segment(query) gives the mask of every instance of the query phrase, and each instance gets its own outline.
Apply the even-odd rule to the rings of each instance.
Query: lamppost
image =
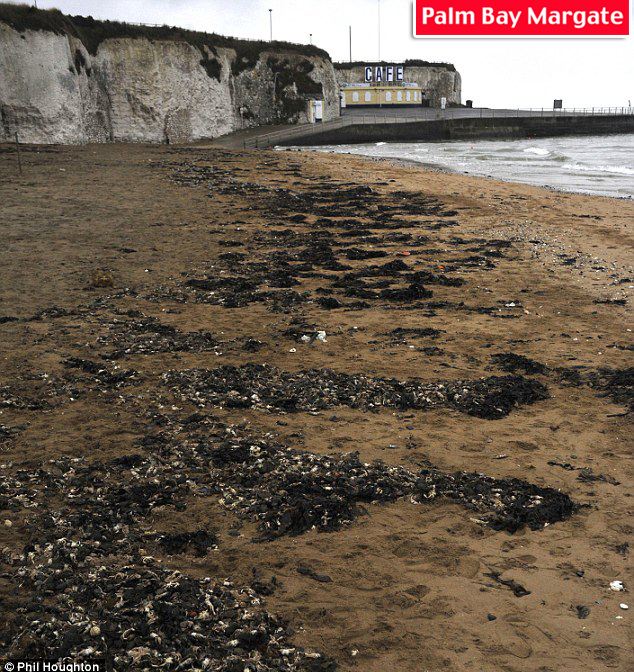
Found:
[[[352,62],[352,27],[353,26],[349,25],[349,60],[351,64]]]
[[[273,30],[272,15],[273,9],[269,9],[270,19],[270,40],[272,43],[273,39]]]
[[[313,42],[313,35],[314,34],[310,33],[310,43],[312,46]]]

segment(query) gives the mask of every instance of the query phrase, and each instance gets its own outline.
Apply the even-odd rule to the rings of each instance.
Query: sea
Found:
[[[634,133],[602,136],[581,136],[512,140],[493,140],[399,143],[380,143],[310,147],[301,149],[405,160],[455,172],[547,187],[565,191],[622,198],[634,198]]]

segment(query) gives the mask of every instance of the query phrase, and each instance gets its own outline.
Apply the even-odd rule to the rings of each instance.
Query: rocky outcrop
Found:
[[[270,48],[249,51],[228,45],[215,46],[207,40],[170,39],[170,35],[109,37],[94,44],[73,29],[29,29],[4,23],[0,14],[0,141],[12,140],[17,132],[21,141],[32,143],[75,143],[119,141],[176,143],[220,136],[243,127],[284,122],[299,123],[307,121],[308,99],[317,98],[324,100],[324,120],[339,116],[338,88],[332,63],[325,52],[304,54],[296,45],[283,46],[277,43]],[[192,36],[215,37],[190,32]]]
[[[404,68],[404,78],[406,82],[416,83],[422,88],[431,107],[440,107],[440,99],[444,96],[449,104],[461,104],[461,76],[451,64],[434,64],[418,65],[415,61],[411,64],[406,62]],[[365,65],[355,64],[338,63],[335,65],[338,84],[363,82]]]

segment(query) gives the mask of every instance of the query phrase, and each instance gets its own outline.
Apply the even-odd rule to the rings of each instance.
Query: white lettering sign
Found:
[[[404,66],[400,65],[394,65],[384,66],[377,65],[373,66],[365,66],[364,71],[365,83],[386,83],[403,82],[404,80]]]

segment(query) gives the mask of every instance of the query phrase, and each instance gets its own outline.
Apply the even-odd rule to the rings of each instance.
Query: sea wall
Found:
[[[336,144],[352,144],[378,142],[401,142],[490,139],[507,139],[533,137],[550,137],[572,135],[603,135],[623,133],[634,133],[634,115],[590,116],[582,116],[479,118],[466,118],[416,121],[408,123],[353,124],[279,142],[277,144],[302,146]]]
[[[449,104],[461,105],[461,77],[454,67],[448,64],[410,65],[406,62],[404,68],[404,81],[418,84],[424,91],[431,107],[440,107],[440,99],[444,96]],[[336,74],[339,85],[346,83],[356,83],[364,81],[365,71],[365,65],[354,64],[350,66],[344,63],[336,63]],[[371,62],[366,65],[373,65]]]
[[[0,141],[11,141],[17,132],[21,141],[31,143],[76,143],[117,141],[177,143],[220,136],[244,127],[285,122],[300,123],[307,121],[308,98],[323,98],[325,121],[339,116],[339,96],[333,65],[325,53],[306,55],[279,46],[244,58],[236,48],[191,43],[183,39],[156,39],[140,36],[103,39],[97,46],[86,44],[70,31],[18,29],[3,22],[0,15]]]

